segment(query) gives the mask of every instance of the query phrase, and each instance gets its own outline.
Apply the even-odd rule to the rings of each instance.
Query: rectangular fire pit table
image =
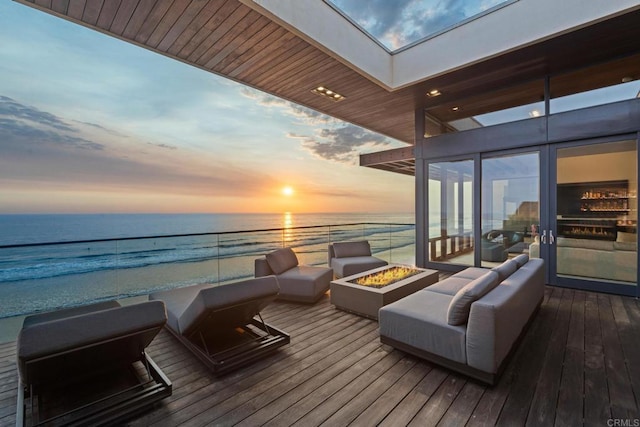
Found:
[[[418,268],[395,264],[389,265],[332,281],[330,285],[330,301],[337,308],[377,320],[378,316],[378,310],[383,306],[398,300],[437,282],[439,277],[438,271]],[[410,276],[388,284],[364,285],[356,284],[357,280],[377,274],[388,276],[392,273],[397,272],[401,269],[412,270]]]

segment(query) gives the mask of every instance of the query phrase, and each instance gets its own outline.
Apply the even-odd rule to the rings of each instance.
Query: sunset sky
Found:
[[[409,212],[413,211],[414,178],[357,166],[358,154],[403,146],[404,144],[329,117],[52,16],[9,1],[0,1],[0,213],[149,212]],[[292,187],[292,194],[284,194],[283,187]]]

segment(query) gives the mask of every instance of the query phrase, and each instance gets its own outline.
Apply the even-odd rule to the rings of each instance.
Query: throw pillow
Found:
[[[466,323],[469,316],[471,304],[486,294],[497,286],[499,282],[499,276],[494,270],[489,272],[470,282],[457,292],[451,301],[447,313],[447,322],[451,325],[461,325]]]
[[[336,258],[354,257],[365,256],[371,256],[371,251],[370,246],[368,241],[359,241],[355,242],[346,242],[334,243],[333,246],[334,253]]]
[[[291,248],[283,248],[266,255],[266,259],[268,264],[271,269],[276,275],[281,274],[286,271],[298,265],[298,261],[297,257],[294,252]]]

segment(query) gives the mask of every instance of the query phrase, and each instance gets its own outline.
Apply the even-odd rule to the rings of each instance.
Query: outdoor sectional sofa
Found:
[[[540,259],[529,259],[528,255],[524,254],[491,269],[469,268],[433,285],[379,309],[379,322],[381,342],[493,385],[504,368],[505,361],[541,304],[544,292],[544,262]]]

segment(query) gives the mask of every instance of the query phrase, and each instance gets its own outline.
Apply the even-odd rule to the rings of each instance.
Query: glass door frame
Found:
[[[558,150],[600,144],[619,142],[627,140],[636,140],[636,181],[640,176],[640,133],[629,134],[557,143],[549,145],[549,164],[548,175],[549,179],[548,190],[549,199],[548,208],[549,228],[557,237],[558,233],[557,204],[557,172]],[[558,276],[557,271],[557,246],[553,244],[546,244],[548,254],[545,260],[549,259],[547,271],[548,277],[547,283],[551,285],[584,290],[630,296],[640,297],[640,286],[636,283],[635,289],[627,285],[595,280],[584,280]],[[637,252],[636,265],[640,265],[640,252]]]
[[[424,160],[425,180],[425,188],[428,188],[428,173],[430,164],[437,163],[473,160],[473,174],[474,178],[473,185],[473,235],[474,243],[473,266],[481,267],[481,254],[482,218],[481,206],[482,196],[482,159],[538,152],[539,156],[539,200],[540,230],[549,230],[549,224],[549,166],[549,145],[545,144],[512,149],[493,151]],[[430,260],[428,232],[427,224],[424,254],[425,254],[424,267],[428,268],[454,272],[463,270],[471,266],[467,265],[439,262]],[[550,260],[549,251],[549,245],[540,244],[540,257],[545,260],[547,266]],[[426,221],[428,224],[429,206],[428,192],[425,192],[425,199],[424,213],[427,217]],[[545,272],[545,283],[549,283],[549,267]]]

